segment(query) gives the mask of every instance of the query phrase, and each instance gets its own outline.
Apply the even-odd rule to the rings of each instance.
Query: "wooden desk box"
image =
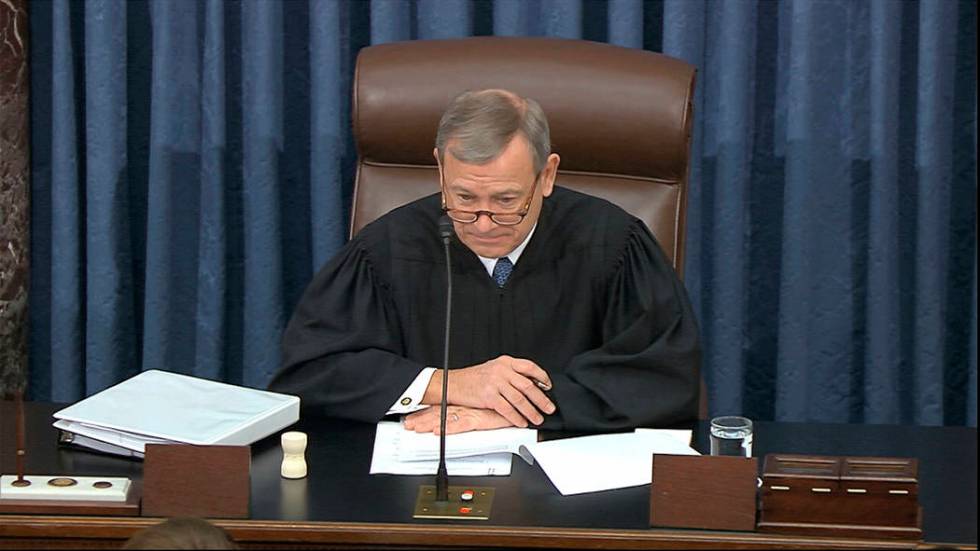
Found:
[[[905,458],[812,456],[801,455],[770,454],[765,457],[758,531],[781,533],[849,537],[881,537],[901,539],[921,539],[921,509],[918,502],[917,460]]]
[[[204,446],[177,444],[148,444],[145,449],[142,515],[163,517],[184,516],[194,516],[210,518],[248,518],[250,509],[250,483],[251,451],[249,446],[213,445]]]
[[[650,525],[657,527],[672,527],[717,530],[734,530],[751,531],[755,529],[756,515],[756,489],[758,462],[756,458],[720,456],[655,455],[652,462],[652,476],[650,510]]]

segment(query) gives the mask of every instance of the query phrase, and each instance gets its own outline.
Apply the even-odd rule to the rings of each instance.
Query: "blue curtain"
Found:
[[[663,52],[699,67],[688,218],[687,285],[701,320],[711,412],[792,421],[976,425],[976,4],[971,0],[788,0],[784,1],[626,0],[448,0],[296,1],[40,0],[31,3],[33,139],[31,396],[66,403],[93,393],[145,369],[166,369],[262,388],[277,368],[281,331],[311,275],[344,244],[355,157],[350,129],[350,87],[356,53],[366,45],[395,41],[488,35],[580,38]]]

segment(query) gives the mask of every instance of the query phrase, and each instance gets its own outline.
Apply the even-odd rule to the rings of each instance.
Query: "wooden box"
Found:
[[[192,516],[214,518],[248,518],[250,502],[250,448],[246,446],[232,446],[214,445],[204,446],[173,444],[148,444],[145,450],[142,515],[166,517],[181,516]]]
[[[917,460],[907,458],[812,456],[803,455],[769,454],[765,458],[760,494],[761,500],[758,529],[765,532],[846,537],[879,537],[921,540],[921,509],[918,502]]]
[[[653,458],[650,511],[650,526],[722,530],[737,530],[750,531],[755,530],[758,462],[756,458],[716,456],[661,455],[656,453]]]

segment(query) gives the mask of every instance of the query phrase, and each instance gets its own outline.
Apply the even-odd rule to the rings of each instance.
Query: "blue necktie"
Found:
[[[498,259],[494,267],[492,277],[499,287],[503,287],[513,270],[513,264],[506,256]]]

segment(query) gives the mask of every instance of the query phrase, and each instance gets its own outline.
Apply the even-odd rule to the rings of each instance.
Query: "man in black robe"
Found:
[[[283,336],[283,367],[269,387],[300,396],[305,407],[323,414],[374,422],[389,414],[407,413],[405,427],[421,432],[438,432],[440,400],[444,338],[446,281],[445,257],[437,223],[444,213],[452,219],[456,235],[451,244],[454,287],[447,420],[447,433],[514,426],[572,430],[609,430],[645,426],[663,426],[697,419],[700,357],[698,331],[684,287],[645,224],[609,202],[555,186],[559,157],[551,152],[547,120],[537,103],[501,89],[465,93],[455,99],[441,120],[434,154],[439,166],[441,192],[398,208],[365,227],[317,274],[305,292]]]

